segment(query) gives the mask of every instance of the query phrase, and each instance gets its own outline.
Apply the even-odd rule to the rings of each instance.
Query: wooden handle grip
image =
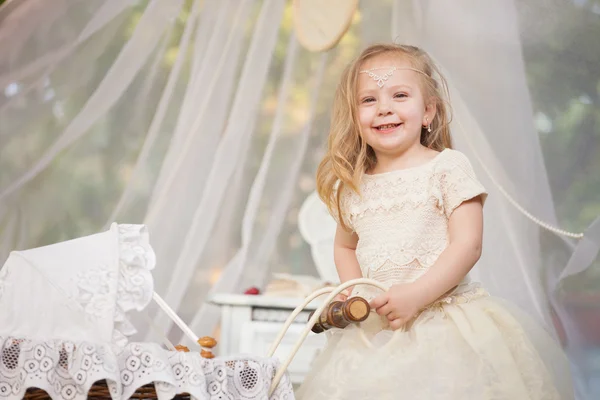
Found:
[[[359,297],[353,297],[344,302],[343,309],[342,309],[346,318],[350,321],[355,322],[361,322],[365,320],[368,316],[370,312],[370,306],[368,302],[363,298]]]
[[[311,329],[314,333],[320,333],[332,328],[344,328],[350,324],[364,321],[368,316],[370,312],[370,305],[364,298],[358,297],[353,297],[343,302],[339,301],[334,301],[327,306],[315,324]],[[310,318],[313,313],[309,314],[309,320]]]

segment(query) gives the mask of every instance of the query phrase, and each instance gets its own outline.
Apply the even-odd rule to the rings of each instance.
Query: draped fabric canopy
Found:
[[[299,44],[294,31],[292,4],[283,0],[104,0],[12,0],[0,7],[0,259],[5,260],[10,250],[30,248],[101,231],[115,221],[147,224],[156,254],[155,289],[199,335],[212,334],[218,322],[218,310],[204,302],[211,292],[239,292],[250,286],[264,287],[273,272],[317,275],[311,251],[327,268],[329,235],[320,235],[313,250],[298,230],[298,211],[315,188],[314,174],[326,142],[333,91],[343,68],[368,43],[392,41],[423,46],[439,64],[449,83],[453,115],[452,130],[456,147],[467,154],[490,195],[485,208],[484,255],[473,273],[494,293],[510,299],[539,319],[550,323],[548,304],[553,302],[570,337],[579,337],[579,326],[564,313],[564,293],[584,296],[600,281],[595,249],[599,240],[590,234],[570,272],[561,276],[575,247],[584,243],[543,230],[531,217],[580,233],[599,215],[600,83],[600,46],[595,38],[600,31],[600,3],[593,1],[459,1],[361,0],[346,33],[333,49],[312,53]],[[151,309],[153,321],[177,342],[182,336],[166,315]],[[305,225],[308,237],[322,228],[318,218]]]

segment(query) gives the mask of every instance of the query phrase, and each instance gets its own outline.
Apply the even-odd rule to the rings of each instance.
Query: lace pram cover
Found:
[[[127,318],[128,311],[144,309],[151,300],[153,291],[151,271],[155,265],[155,257],[144,225],[112,225],[109,231],[31,250],[12,252],[0,273],[0,398],[21,399],[28,387],[44,389],[53,399],[86,399],[88,391],[95,381],[106,379],[113,399],[128,399],[139,387],[154,382],[159,399],[170,399],[176,394],[185,392],[198,399],[265,399],[277,366],[277,360],[244,356],[206,360],[198,354],[168,351],[153,343],[130,343],[127,338],[136,332]],[[291,384],[286,375],[271,399],[293,399]]]
[[[198,353],[171,352],[151,343],[130,343],[118,352],[109,346],[82,342],[78,344],[58,340],[42,342],[0,337],[3,344],[0,360],[0,398],[21,399],[28,387],[43,388],[53,399],[84,400],[93,383],[106,378],[112,399],[129,399],[139,387],[153,382],[159,399],[172,399],[176,394],[189,393],[192,398],[203,400],[224,399],[246,400],[255,399],[266,399],[272,379],[278,367],[278,360],[256,357],[243,356],[228,358],[203,359]],[[286,375],[270,398],[274,400],[293,399],[293,393],[289,379]]]

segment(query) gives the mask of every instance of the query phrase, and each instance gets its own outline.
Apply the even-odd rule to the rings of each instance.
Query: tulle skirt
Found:
[[[311,371],[295,395],[298,400],[329,399],[344,399],[511,400],[568,400],[574,397],[568,361],[561,348],[549,334],[518,309],[502,300],[488,296],[482,288],[472,288],[459,295],[454,296],[436,304],[420,314],[405,331],[390,331],[386,320],[373,313],[361,325],[328,331],[328,344],[312,364]]]

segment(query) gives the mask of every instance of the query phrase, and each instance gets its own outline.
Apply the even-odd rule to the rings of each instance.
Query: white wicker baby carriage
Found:
[[[281,371],[276,359],[249,356],[206,358],[197,353],[166,349],[155,343],[133,343],[127,338],[136,332],[127,315],[129,311],[144,309],[152,299],[162,301],[153,291],[152,270],[156,261],[144,225],[113,225],[109,231],[31,250],[12,252],[0,273],[0,397],[11,399],[83,399],[90,398],[115,399],[138,398],[153,399],[189,398],[198,399],[293,399],[290,379],[277,377],[277,390],[267,395],[276,372]],[[192,340],[198,339],[163,302],[163,306]]]

